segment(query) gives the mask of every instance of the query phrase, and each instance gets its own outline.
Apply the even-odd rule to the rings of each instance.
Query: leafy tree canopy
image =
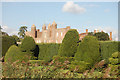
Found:
[[[25,26],[21,26],[23,27],[20,27],[18,34],[21,38],[24,38],[25,36],[25,32],[27,31],[27,27]]]

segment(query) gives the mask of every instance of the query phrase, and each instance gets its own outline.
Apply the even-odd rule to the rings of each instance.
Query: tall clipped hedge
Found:
[[[36,45],[34,39],[32,37],[26,36],[23,40],[21,45],[20,46],[21,51],[26,52],[34,51],[36,47]]]
[[[52,43],[40,43],[42,44],[38,44],[39,48],[39,54],[38,59],[41,60],[49,61],[53,59],[52,58],[53,56],[58,54],[58,51],[60,44]]]
[[[106,59],[106,60],[113,55],[111,54],[120,50],[120,42],[118,41],[101,41],[99,42],[100,44],[100,50],[102,58],[102,59]]]
[[[14,62],[18,60],[20,61],[18,62],[24,61],[28,61],[30,57],[31,59],[32,57],[32,55],[26,52],[21,52],[21,51],[17,46],[13,45],[8,49],[8,50],[5,56],[5,62]]]
[[[10,46],[16,44],[16,40],[11,36],[2,36],[2,56],[6,56],[5,55]]]
[[[86,36],[83,40],[78,47],[77,51],[75,55],[75,59],[79,61],[84,61],[88,63],[90,63],[90,65],[92,65],[99,60],[100,56],[99,49],[99,43],[96,37],[92,36]]]
[[[79,40],[79,35],[76,29],[72,29],[68,31],[65,36],[59,49],[58,54],[61,56],[71,57],[74,56],[75,52],[76,54],[77,48],[77,44],[79,43],[77,43]]]

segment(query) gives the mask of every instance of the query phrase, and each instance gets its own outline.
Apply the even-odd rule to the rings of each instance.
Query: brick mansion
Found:
[[[45,23],[42,27],[42,31],[40,33],[40,30],[35,28],[37,27],[33,24],[31,27],[31,31],[29,31],[25,32],[26,37],[27,36],[29,36],[33,37],[36,43],[62,43],[62,41],[64,37],[68,30],[70,30],[70,26],[68,26],[65,28],[57,28],[57,25],[55,21],[51,24],[53,25],[49,24],[48,27],[48,28],[47,30]],[[88,36],[88,30],[87,28],[85,33],[80,33],[79,36],[79,40],[82,40],[87,34]],[[112,32],[110,32],[110,37],[109,35],[111,41],[112,39]],[[100,31],[94,30],[94,33],[96,33]]]

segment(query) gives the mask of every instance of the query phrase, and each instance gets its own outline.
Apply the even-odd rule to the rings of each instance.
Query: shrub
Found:
[[[79,72],[83,72],[87,69],[89,68],[89,63],[88,63],[84,61],[80,61],[74,60],[76,61],[72,61],[69,67],[70,70],[72,71]]]
[[[34,39],[32,37],[26,36],[22,42],[22,44],[20,46],[21,51],[26,52],[34,51],[36,47],[36,45]]]
[[[109,59],[109,63],[115,65],[117,65],[119,62],[119,58],[120,52],[114,52],[110,58]]]
[[[119,44],[120,42],[116,41],[100,41],[100,50],[102,58],[102,59],[106,59],[107,63],[108,62],[108,58],[112,56],[112,52],[113,53],[120,50],[120,45]]]
[[[100,60],[99,58],[100,58],[99,48],[99,44],[97,39],[95,38],[97,37],[91,36],[86,36],[83,40],[78,47],[77,52],[75,55],[75,59],[79,61],[84,61],[90,63],[91,65],[95,65],[93,64]]]
[[[37,62],[37,65],[41,65],[44,64],[44,60],[29,60],[29,61],[31,65],[35,65]]]
[[[5,56],[5,62],[13,62],[19,60],[19,62],[23,61],[27,61],[32,58],[32,55],[29,53],[25,52],[21,52],[17,46],[13,45],[8,49],[8,50]]]
[[[109,62],[108,66],[111,67],[111,73],[114,73],[114,76],[116,74],[117,75],[118,74],[120,70],[119,71],[120,64],[119,60],[120,60],[119,58],[120,52],[114,52],[110,58],[109,59],[108,58]]]
[[[16,43],[15,39],[13,37],[9,36],[2,36],[2,56],[6,56],[5,55],[7,51],[11,45],[15,45]]]
[[[39,48],[39,54],[38,59],[41,60],[45,60],[46,62],[52,60],[52,58],[53,56],[58,54],[58,51],[60,44],[52,43],[48,43],[44,44],[46,43],[40,43],[42,44],[38,44]]]
[[[72,29],[68,31],[65,36],[59,49],[58,54],[61,56],[73,57],[77,50],[77,43],[79,40],[79,35],[76,29]]]

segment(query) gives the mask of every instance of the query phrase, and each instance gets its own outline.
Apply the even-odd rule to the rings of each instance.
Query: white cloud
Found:
[[[10,35],[17,35],[18,33],[18,31],[14,29],[7,26],[2,26],[2,31],[8,33]]]
[[[73,3],[75,2],[70,1],[65,4],[64,5],[62,9],[63,12],[75,13],[76,14],[82,13],[86,12],[86,9],[82,7],[77,4]]]

